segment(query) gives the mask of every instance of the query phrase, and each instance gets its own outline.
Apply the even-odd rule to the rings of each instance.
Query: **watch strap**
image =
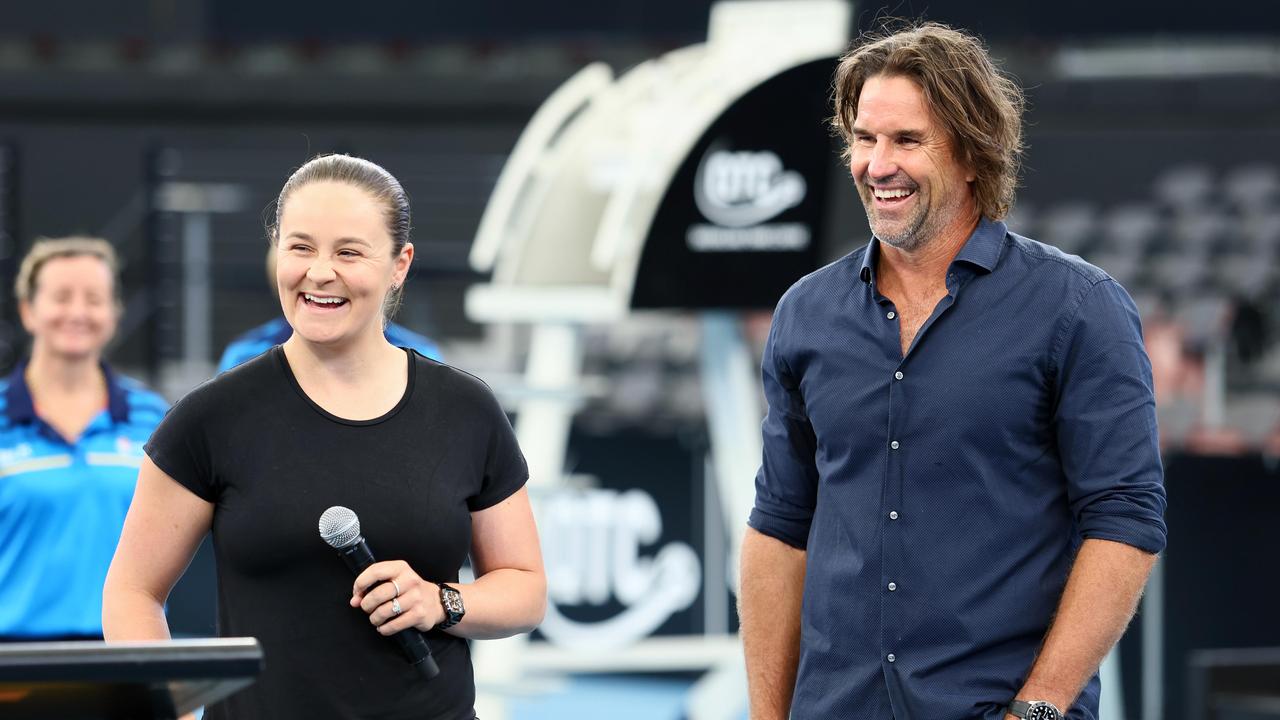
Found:
[[[1048,709],[1052,712],[1050,716],[1056,720],[1060,720],[1063,716],[1062,712],[1054,705],[1050,702],[1039,700],[1024,701],[1015,699],[1008,706],[1008,713],[1020,718],[1027,718],[1034,709]],[[1045,717],[1041,714],[1036,714],[1036,718]]]

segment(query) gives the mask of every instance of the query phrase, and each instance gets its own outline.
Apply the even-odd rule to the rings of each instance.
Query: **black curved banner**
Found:
[[[833,165],[838,164],[839,145],[829,128],[831,76],[837,59],[832,57],[801,64],[772,77],[742,96],[712,123],[680,167],[665,194],[646,238],[630,305],[638,309],[772,309],[783,292],[799,278],[817,267]]]

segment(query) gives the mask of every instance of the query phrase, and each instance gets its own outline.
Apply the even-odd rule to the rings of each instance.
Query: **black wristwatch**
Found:
[[[1063,716],[1061,711],[1050,702],[1035,700],[1029,701],[1015,700],[1009,705],[1008,712],[1019,718],[1027,720],[1062,720]]]
[[[464,618],[465,610],[461,593],[456,589],[443,583],[438,583],[440,590],[440,600],[445,613],[445,619],[437,625],[435,629],[444,630],[457,624]]]

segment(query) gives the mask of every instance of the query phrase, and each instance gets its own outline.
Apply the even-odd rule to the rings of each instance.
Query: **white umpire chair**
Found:
[[[769,310],[790,283],[817,266],[817,248],[825,219],[827,178],[839,157],[826,124],[828,87],[836,58],[847,44],[852,8],[843,0],[797,0],[782,2],[721,2],[712,7],[707,43],[680,49],[641,64],[617,78],[603,63],[583,68],[549,97],[525,128],[498,180],[479,227],[470,257],[474,269],[492,274],[490,282],[470,289],[466,311],[475,322],[529,327],[530,344],[520,389],[507,397],[529,466],[535,507],[565,481],[565,453],[573,416],[582,403],[583,328],[621,322],[637,311],[696,311],[701,316],[701,378],[711,440],[710,466],[728,540],[728,566],[734,569],[760,456],[759,424],[763,414],[755,362],[740,330],[743,310]],[[567,628],[553,604],[542,632],[553,640],[531,644],[523,637],[477,645],[478,714],[488,720],[505,716],[501,695],[529,674],[683,669],[708,671],[686,703],[690,718],[737,717],[745,710],[745,682],[737,635],[635,638],[618,629]],[[659,596],[668,579],[689,571],[690,558],[674,555],[644,562]],[[548,574],[555,584],[555,557],[548,556]]]

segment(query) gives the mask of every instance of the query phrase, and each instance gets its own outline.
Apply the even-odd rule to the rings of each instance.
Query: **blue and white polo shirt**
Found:
[[[167,410],[167,402],[139,382],[115,374],[103,364],[109,394],[108,407],[92,419],[79,438],[70,443],[36,414],[24,376],[25,362],[0,383],[0,639],[101,636],[102,588],[133,493],[145,443]]]

